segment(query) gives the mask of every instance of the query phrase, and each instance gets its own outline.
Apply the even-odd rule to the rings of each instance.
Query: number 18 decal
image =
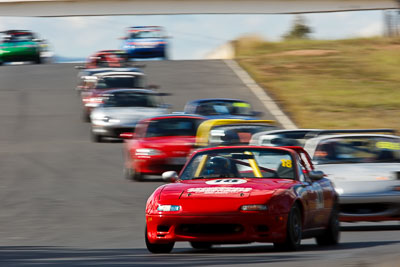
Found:
[[[289,160],[281,159],[281,163],[282,167],[292,168],[292,162],[289,158]]]

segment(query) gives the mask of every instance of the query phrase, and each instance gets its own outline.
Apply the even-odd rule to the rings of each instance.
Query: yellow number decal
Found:
[[[377,148],[383,149],[396,150],[400,150],[400,143],[388,142],[380,141],[382,142],[377,142],[376,145]]]
[[[282,167],[292,168],[292,161],[290,160],[286,160],[282,159],[281,162]]]

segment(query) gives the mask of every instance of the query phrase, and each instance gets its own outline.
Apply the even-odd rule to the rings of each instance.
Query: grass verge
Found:
[[[255,38],[241,38],[235,42],[237,59],[239,63],[262,87],[267,89],[277,102],[289,115],[300,128],[394,128],[400,131],[400,38],[369,38],[328,41],[312,40],[297,40],[277,42],[268,42]]]

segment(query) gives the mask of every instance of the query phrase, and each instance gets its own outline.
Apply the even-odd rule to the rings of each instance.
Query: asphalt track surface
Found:
[[[323,248],[317,246],[313,239],[303,241],[299,252],[275,252],[270,244],[259,244],[218,246],[211,250],[194,250],[186,243],[177,243],[171,254],[153,255],[146,250],[143,237],[145,201],[154,189],[163,183],[158,180],[143,182],[129,182],[122,177],[122,144],[117,142],[96,144],[89,140],[89,125],[82,122],[80,101],[75,90],[77,70],[70,63],[41,65],[1,66],[0,72],[0,266],[177,266],[382,266],[400,266],[400,226],[398,222],[386,223],[368,223],[346,224],[342,226],[342,238],[339,246]],[[149,77],[149,82],[163,86],[161,91],[173,93],[164,100],[173,105],[173,110],[180,110],[187,100],[205,97],[231,97],[249,100],[257,110],[266,112],[262,105],[222,61],[172,61],[168,62],[148,62],[145,71]],[[264,118],[272,118],[265,112]]]

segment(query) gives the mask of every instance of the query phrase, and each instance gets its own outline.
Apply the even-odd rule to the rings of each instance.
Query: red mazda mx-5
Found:
[[[124,171],[126,179],[136,180],[138,181],[143,179],[148,175],[160,175],[164,172],[170,170],[180,171],[186,162],[188,155],[193,149],[195,142],[196,134],[198,126],[205,118],[201,116],[193,115],[185,115],[171,114],[154,117],[140,121],[136,126],[135,131],[131,139],[124,136],[125,140],[124,148],[125,162]]]
[[[194,152],[178,177],[175,171],[164,172],[163,178],[175,183],[163,185],[156,189],[146,203],[146,224],[145,239],[148,250],[153,253],[167,253],[171,251],[176,241],[189,241],[193,248],[209,248],[214,244],[262,242],[272,242],[277,249],[294,250],[298,248],[302,239],[314,237],[319,245],[330,245],[337,244],[339,239],[338,196],[329,180],[325,178],[322,172],[314,170],[308,154],[300,147],[282,147],[236,146],[207,148]]]

